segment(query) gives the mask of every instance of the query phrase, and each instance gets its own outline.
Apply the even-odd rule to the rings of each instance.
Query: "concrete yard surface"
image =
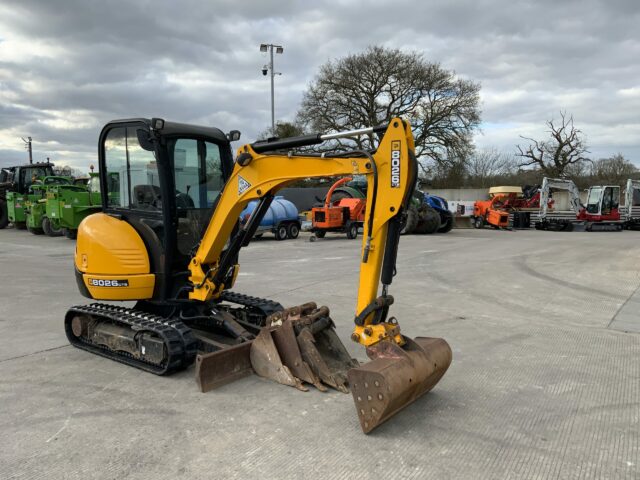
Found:
[[[444,235],[408,236],[401,239],[397,273],[390,290],[396,300],[392,310],[406,336],[441,336],[451,344],[453,364],[435,389],[366,436],[361,432],[351,396],[336,392],[300,391],[251,376],[208,393],[199,393],[192,368],[169,377],[157,377],[70,347],[63,332],[63,315],[70,305],[90,302],[79,294],[73,274],[74,241],[7,229],[0,231],[0,479],[227,479],[405,478],[426,479],[640,478],[640,333],[640,301],[635,293],[640,285],[640,232],[571,232],[456,230]],[[354,356],[364,362],[364,350],[349,340],[355,308],[360,242],[330,235],[312,244],[305,233],[294,241],[276,242],[267,235],[243,250],[236,291],[271,298],[288,307],[312,300],[329,306],[340,337]]]

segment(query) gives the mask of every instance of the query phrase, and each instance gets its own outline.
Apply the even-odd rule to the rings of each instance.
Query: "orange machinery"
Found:
[[[503,186],[499,187],[492,187],[489,191],[490,200],[479,200],[474,203],[474,211],[471,217],[472,225],[476,228],[483,228],[485,224],[498,228],[508,228],[509,224],[509,214],[512,209],[517,208],[522,201],[522,196],[523,192],[521,187]]]
[[[312,207],[312,231],[316,237],[323,238],[327,232],[333,232],[346,233],[348,239],[354,239],[357,237],[359,228],[363,225],[366,203],[366,199],[362,198],[340,198],[339,200],[332,202],[332,197],[335,190],[339,187],[352,180],[352,177],[344,177],[333,184],[327,193],[323,207]]]

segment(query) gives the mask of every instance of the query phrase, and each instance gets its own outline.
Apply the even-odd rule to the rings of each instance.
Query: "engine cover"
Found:
[[[151,273],[149,257],[145,244],[134,228],[127,222],[102,213],[96,213],[85,218],[79,226],[75,254],[75,265],[76,271],[86,289],[81,289],[84,295],[97,300],[140,300],[152,298],[155,282],[155,275]]]

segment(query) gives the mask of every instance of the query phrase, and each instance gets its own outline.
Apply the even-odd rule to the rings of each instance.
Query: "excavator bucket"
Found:
[[[254,370],[258,375],[282,384],[292,386],[304,391],[308,390],[283,362],[273,337],[275,330],[268,328],[263,328],[252,344],[250,354],[251,364]]]
[[[318,308],[315,303],[308,303],[275,313],[267,318],[267,325],[253,342],[251,350],[251,363],[257,374],[283,384],[306,390],[303,383],[311,384],[322,391],[326,391],[328,386],[347,393],[347,371],[358,366],[358,362],[350,357],[346,349],[335,332],[333,323],[329,316],[329,310],[326,306]]]
[[[433,388],[447,370],[452,360],[452,353],[450,347],[444,339],[438,338],[418,337],[413,340],[403,336],[406,343],[402,347],[394,343],[383,341],[367,348],[367,354],[372,361],[348,371],[348,379],[363,432],[368,433],[399,411]]]

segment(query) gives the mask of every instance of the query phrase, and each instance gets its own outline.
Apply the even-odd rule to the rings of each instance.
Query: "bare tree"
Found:
[[[547,122],[549,136],[549,140],[537,140],[527,137],[520,137],[531,142],[527,147],[517,146],[518,156],[523,159],[518,166],[523,167],[533,166],[540,169],[544,175],[557,177],[565,174],[569,166],[590,160],[584,156],[588,151],[581,130],[575,128],[572,115],[568,119],[565,112],[560,112],[561,121],[558,126],[553,119]]]
[[[517,169],[517,164],[513,156],[505,152],[501,152],[494,148],[488,148],[479,151],[475,151],[467,160],[467,169],[470,183],[477,187],[487,187],[493,185],[496,178],[505,177],[515,174]]]
[[[408,52],[376,46],[368,48],[365,52],[325,63],[304,94],[297,121],[308,130],[320,132],[359,128],[384,124],[394,117],[399,116],[411,121],[416,145],[416,152],[424,168],[430,159],[441,165],[445,162],[448,153],[455,152],[458,157],[472,149],[472,136],[480,122],[479,93],[480,87],[479,83],[458,78],[453,71],[446,70],[438,64],[427,62],[419,52]],[[379,140],[374,135],[355,141],[357,148],[375,148]],[[342,141],[337,144],[338,149],[353,148],[353,144]]]

